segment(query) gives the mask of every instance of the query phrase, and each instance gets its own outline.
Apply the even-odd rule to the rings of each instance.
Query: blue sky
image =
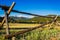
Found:
[[[15,9],[21,11],[27,12],[40,15],[46,15],[51,14],[60,15],[60,0],[0,0],[0,4],[9,6],[13,3],[11,2],[16,2],[16,4],[13,9]],[[21,16],[30,17],[34,17],[32,16],[31,16],[20,14],[13,12],[12,11],[10,15],[13,16]],[[4,15],[4,13],[0,8],[0,16]]]

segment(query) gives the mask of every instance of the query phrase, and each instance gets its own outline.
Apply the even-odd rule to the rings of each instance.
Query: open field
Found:
[[[15,23],[9,23],[9,28],[31,28],[39,25],[41,24],[27,24]],[[4,28],[6,28],[6,24],[4,24]]]
[[[41,30],[37,29],[26,33],[22,35],[18,35],[16,36],[16,40],[57,40],[55,39],[59,40],[60,38],[60,30],[52,29],[45,29],[45,28]],[[0,40],[3,40],[3,37],[4,35],[0,33]],[[16,33],[16,31],[12,31],[11,33]]]
[[[60,40],[60,26],[55,26],[57,25],[50,26],[54,28],[52,29],[48,29],[48,28],[50,24],[46,25],[45,24],[45,28],[40,28],[26,33],[22,35],[18,35],[16,36],[16,40]],[[15,23],[9,23],[9,27],[12,28],[33,28],[33,27],[41,25],[42,24],[27,24]],[[19,31],[24,31],[26,29],[20,29],[16,30],[18,29],[12,29],[14,30],[10,30],[10,34],[15,33]],[[5,30],[1,30],[0,33],[1,37],[0,35],[0,40],[3,40],[3,37],[5,33]],[[6,28],[6,24],[5,23],[3,28]],[[1,33],[2,31],[2,35]]]
[[[17,23],[9,23],[9,28],[32,28],[40,25],[42,24],[29,24]],[[60,26],[58,26],[54,25],[54,28],[60,29]],[[5,22],[3,28],[6,28],[6,24]],[[46,24],[48,25],[44,25],[47,27],[51,24]],[[1,24],[1,23],[0,22],[0,24]]]

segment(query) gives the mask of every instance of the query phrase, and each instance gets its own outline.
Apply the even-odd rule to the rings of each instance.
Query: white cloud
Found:
[[[22,17],[33,18],[34,16],[25,15],[19,14],[21,15],[18,14],[14,16],[18,17]]]

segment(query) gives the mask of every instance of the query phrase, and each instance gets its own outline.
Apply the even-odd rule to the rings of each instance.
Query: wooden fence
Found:
[[[18,10],[13,10],[13,8],[15,4],[15,3],[14,1],[10,7],[6,6],[4,6],[0,5],[0,6],[4,11],[5,15],[4,19],[3,19],[1,24],[0,27],[1,28],[3,28],[3,25],[6,21],[6,32],[5,39],[13,38],[11,39],[14,40],[15,40],[15,36],[20,35],[18,34],[23,34],[30,31],[34,30],[41,27],[43,28],[46,24],[51,24],[52,25],[55,21],[56,23],[56,20],[58,16],[48,17],[50,16],[44,16],[33,14],[25,12],[17,11]],[[19,32],[13,34],[9,34],[9,28],[8,17],[11,11],[14,12],[16,12],[29,15],[37,16],[42,17],[52,18],[54,19],[46,23],[44,23],[41,25],[37,26],[33,28],[28,29],[23,31],[19,31]]]

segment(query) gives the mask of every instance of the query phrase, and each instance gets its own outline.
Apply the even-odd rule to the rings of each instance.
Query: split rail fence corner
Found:
[[[16,10],[12,10],[15,4],[15,3],[14,1],[10,7],[6,6],[1,6],[0,7],[2,7],[2,9],[4,9],[5,16],[2,22],[0,27],[2,27],[5,22],[6,22],[6,33],[5,38],[7,39],[12,38],[12,40],[15,40],[15,36],[19,35],[20,34],[24,34],[25,33],[33,30],[41,27],[44,27],[44,25],[49,24],[55,22],[56,22],[56,20],[58,16],[52,17],[50,17],[38,15],[25,12],[18,11]],[[44,23],[41,25],[37,26],[33,28],[22,31],[16,32],[18,33],[10,34],[9,33],[9,26],[8,21],[8,17],[11,11],[14,12],[16,12],[29,15],[37,16],[42,17],[52,18],[54,19],[46,23]]]

